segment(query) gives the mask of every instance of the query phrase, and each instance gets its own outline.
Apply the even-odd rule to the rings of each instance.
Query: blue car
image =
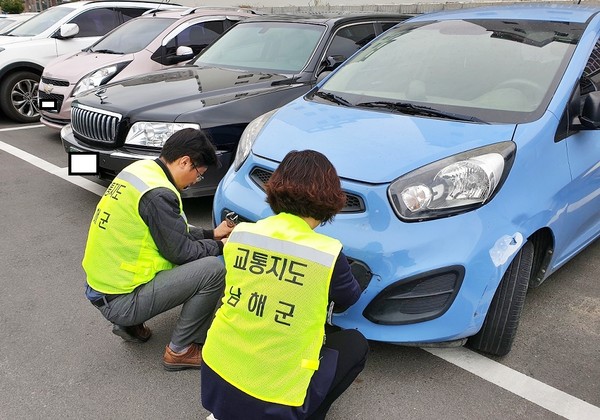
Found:
[[[306,95],[253,121],[243,133],[234,163],[218,187],[214,202],[214,219],[220,221],[232,210],[244,220],[255,221],[273,214],[265,202],[264,184],[289,150],[317,149],[334,163],[347,196],[346,206],[332,224],[317,229],[340,240],[364,291],[356,305],[332,318],[336,326],[359,329],[368,339],[399,344],[436,345],[466,344],[477,350],[498,356],[508,354],[514,341],[527,290],[541,285],[549,276],[600,236],[600,9],[568,5],[523,5],[466,9],[419,16],[396,26],[372,41]]]

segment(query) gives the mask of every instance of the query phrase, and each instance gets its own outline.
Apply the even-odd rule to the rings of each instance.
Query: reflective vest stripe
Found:
[[[293,255],[319,264],[328,267],[332,265],[337,256],[332,255],[310,247],[291,242],[286,240],[282,240],[250,232],[245,231],[243,232],[234,232],[234,239],[235,241],[259,248],[275,250],[282,254]]]
[[[122,171],[117,177],[117,178],[125,181],[132,185],[135,189],[142,193],[146,191],[150,188],[149,185],[145,183],[142,179],[130,172]]]

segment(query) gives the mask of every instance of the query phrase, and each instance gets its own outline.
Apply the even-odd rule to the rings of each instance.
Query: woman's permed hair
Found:
[[[340,180],[332,163],[322,154],[313,150],[305,150],[303,151],[292,151],[287,154],[279,166],[274,172],[266,184],[267,201],[274,213],[278,214],[284,212],[303,217],[312,217],[324,224],[333,220],[334,216],[345,206],[346,196],[342,190]]]

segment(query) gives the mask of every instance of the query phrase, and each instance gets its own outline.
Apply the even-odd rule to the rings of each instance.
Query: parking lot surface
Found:
[[[110,325],[83,296],[84,274],[80,264],[92,212],[105,186],[94,179],[67,176],[67,158],[58,133],[40,125],[17,126],[0,115],[0,219],[2,267],[0,281],[0,419],[63,418],[112,419],[205,418],[208,414],[199,403],[200,385],[198,371],[166,372],[159,363],[178,312],[177,308],[147,322],[155,334],[146,345],[127,343],[112,334]],[[353,385],[333,406],[327,419],[474,419],[491,418],[514,419],[600,419],[600,241],[596,241],[538,288],[529,291],[514,348],[506,358],[490,358],[463,348],[416,348],[373,342],[366,368]],[[185,200],[184,206],[191,224],[210,226],[211,198]]]

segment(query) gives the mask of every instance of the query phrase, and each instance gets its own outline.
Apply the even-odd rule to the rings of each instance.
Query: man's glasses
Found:
[[[199,172],[199,168],[192,162],[193,169],[195,169],[197,174],[196,181],[194,182],[199,182],[203,180],[204,178],[204,176]]]

